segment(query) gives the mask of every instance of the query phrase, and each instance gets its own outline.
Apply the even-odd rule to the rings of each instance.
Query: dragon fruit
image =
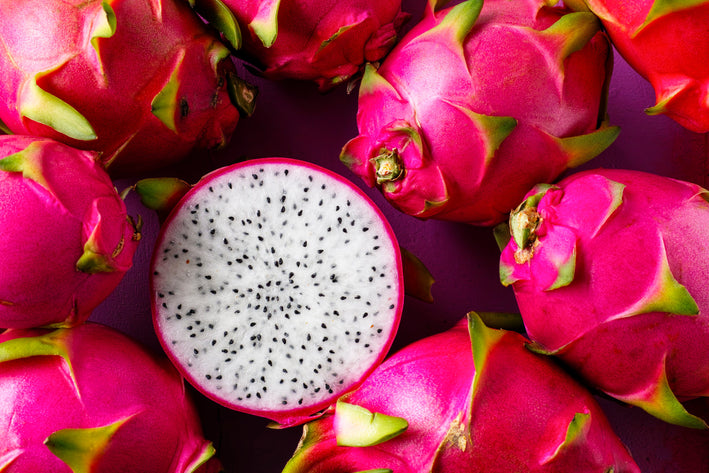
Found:
[[[75,325],[87,319],[95,307],[114,290],[130,267],[140,238],[139,225],[128,216],[126,207],[106,172],[97,161],[95,153],[77,150],[50,139],[15,135],[2,135],[0,141],[0,217],[3,234],[0,246],[0,328],[25,328],[53,325]]]
[[[328,414],[306,425],[301,443],[283,473],[372,472],[422,473],[427,472],[568,472],[627,473],[640,471],[627,450],[612,430],[603,412],[589,392],[573,380],[550,359],[534,354],[525,348],[527,340],[519,333],[487,328],[474,313],[446,332],[423,339],[403,349],[386,361],[355,391],[342,397]]]
[[[358,188],[338,175],[306,162],[283,158],[266,158],[242,162],[213,171],[187,192],[165,221],[158,236],[151,266],[151,294],[155,329],[165,351],[188,381],[208,397],[230,408],[265,417],[287,426],[304,422],[339,396],[357,385],[385,357],[398,327],[403,301],[403,280],[401,254],[392,230],[377,207]]]
[[[222,12],[209,17],[220,16],[218,25],[222,31],[238,31],[226,37],[236,37],[244,42],[235,44],[249,61],[256,65],[262,75],[272,79],[294,79],[315,81],[321,90],[325,91],[349,79],[361,71],[365,63],[382,59],[397,41],[400,28],[410,15],[401,12],[401,0],[265,0],[244,2],[236,0],[189,0],[197,9]]]
[[[156,356],[128,337],[106,326],[89,322],[73,328],[10,330],[0,335],[0,425],[0,471],[7,473],[43,472],[48,473],[92,472],[97,473],[122,472],[143,473],[205,473],[218,471],[219,465],[214,456],[214,446],[203,438],[199,418],[180,376],[167,360]]]
[[[705,230],[709,224],[709,192],[694,184],[638,171],[600,169],[571,175],[555,185],[541,184],[531,191],[521,205],[511,214],[509,226],[511,238],[501,254],[500,273],[503,284],[512,285],[527,332],[540,352],[555,354],[591,384],[617,399],[642,408],[659,418],[671,423],[699,428],[708,427],[702,419],[690,413],[680,401],[709,396],[709,293],[705,284],[709,268],[706,256],[709,246]]]
[[[227,142],[238,121],[239,112],[228,96],[241,99],[246,110],[253,91],[238,78],[228,49],[188,6],[177,0],[94,0],[48,1],[38,0],[2,0],[0,22],[0,120],[13,133],[50,137],[78,148],[99,151],[102,161],[114,176],[146,172],[182,159],[195,148],[216,148]]]
[[[670,1],[664,0],[638,0],[631,2],[620,0],[578,0],[570,3],[585,3],[602,21],[613,43],[621,55],[635,70],[652,84],[656,97],[656,104],[645,110],[650,115],[665,114],[689,130],[700,133],[709,133],[709,30],[706,26],[709,21],[709,0],[697,0]]]
[[[619,130],[604,123],[606,91],[612,63],[609,43],[596,17],[588,12],[573,12],[540,0],[468,0],[445,10],[438,9],[443,2],[430,0],[422,21],[406,34],[378,68],[369,64],[359,87],[358,136],[349,141],[342,150],[341,160],[370,186],[378,186],[386,198],[401,211],[417,217],[459,221],[479,225],[499,224],[536,182],[553,180],[569,167],[578,165],[597,155],[615,139]]]

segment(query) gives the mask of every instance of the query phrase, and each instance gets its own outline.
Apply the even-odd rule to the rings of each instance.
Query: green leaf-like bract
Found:
[[[48,449],[70,467],[73,473],[90,473],[94,471],[93,467],[109,445],[113,436],[118,430],[131,416],[104,426],[91,428],[71,428],[59,430],[51,434],[44,442]]]

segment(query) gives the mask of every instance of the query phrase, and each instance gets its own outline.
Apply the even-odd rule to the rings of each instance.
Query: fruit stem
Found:
[[[375,169],[377,184],[394,181],[400,178],[404,173],[404,167],[397,148],[390,149],[382,149],[379,155],[372,159]]]
[[[541,223],[542,218],[537,209],[538,204],[548,188],[546,185],[541,191],[529,197],[523,202],[510,215],[509,226],[511,237],[515,242],[518,248],[514,255],[516,261],[519,265],[525,263],[531,259],[537,240],[537,231]]]

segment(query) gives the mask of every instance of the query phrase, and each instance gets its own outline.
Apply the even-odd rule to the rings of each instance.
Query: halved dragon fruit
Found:
[[[25,328],[43,326],[69,326],[84,322],[91,313],[115,288],[131,265],[140,237],[140,222],[134,222],[127,214],[126,206],[103,167],[98,163],[96,153],[77,150],[50,139],[15,135],[2,135],[0,139],[0,225],[3,229],[3,236],[0,240],[0,328]]]
[[[596,17],[590,12],[575,12],[543,0],[468,0],[441,11],[440,6],[448,2],[429,0],[423,20],[408,33],[378,67],[368,65],[359,89],[358,135],[344,146],[340,159],[370,186],[377,186],[393,205],[409,215],[487,225],[501,222],[535,183],[553,180],[569,167],[579,165],[600,153],[617,137],[618,129],[605,124],[605,94],[611,69],[610,45]]]
[[[315,81],[322,92],[342,83],[361,71],[365,63],[382,59],[398,40],[399,29],[409,16],[401,11],[401,0],[261,0],[244,2],[239,0],[189,0],[200,11],[208,11],[211,18],[219,17],[214,24],[223,31],[235,33],[225,35],[244,41],[233,46],[242,48],[239,53],[246,53],[246,58],[257,66],[263,75],[272,79],[294,79]]]
[[[208,174],[184,196],[164,223],[155,248],[151,269],[151,293],[155,328],[164,349],[189,382],[211,398],[230,408],[266,417],[285,425],[303,422],[356,385],[385,357],[398,327],[403,299],[402,257],[392,230],[380,211],[359,189],[334,173],[306,162],[282,158],[267,158],[238,163]]]
[[[341,473],[352,472],[411,473],[528,472],[639,473],[639,469],[610,426],[603,412],[591,395],[551,360],[535,354],[524,348],[528,341],[518,333],[487,328],[475,314],[446,332],[415,342],[389,358],[355,391],[342,397],[328,414],[306,425],[301,443],[282,473]]]
[[[698,397],[709,397],[709,291],[707,287],[709,240],[706,231],[709,225],[709,192],[695,184],[637,171],[601,169],[574,174],[554,185],[538,185],[510,216],[511,239],[502,252],[500,269],[502,282],[513,287],[525,326],[538,351],[557,355],[590,383],[616,398],[639,407],[665,421],[690,427],[707,428],[706,422],[687,411],[680,401]]]
[[[239,112],[230,99],[247,96],[252,92],[237,78],[229,50],[186,4],[177,0],[23,0],[2,0],[0,20],[0,122],[13,133],[50,137],[78,148],[99,151],[101,160],[113,175],[138,174],[181,160],[196,148],[216,148],[227,142],[238,121]]]
[[[214,446],[203,437],[197,412],[178,373],[164,357],[159,358],[120,332],[102,325],[88,322],[77,327],[53,330],[9,330],[0,335],[0,426],[0,470],[4,473],[83,473],[214,473],[221,467],[214,456]]]
[[[622,56],[635,70],[652,84],[656,97],[656,104],[645,110],[650,115],[665,114],[689,130],[700,133],[709,133],[709,27],[709,0],[697,0],[670,1],[664,0],[637,0],[630,2],[622,0],[576,0],[568,3],[586,5],[601,19],[614,45]]]

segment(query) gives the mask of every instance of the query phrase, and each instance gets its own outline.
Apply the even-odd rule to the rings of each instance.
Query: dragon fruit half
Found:
[[[378,186],[389,201],[401,211],[422,218],[436,218],[485,225],[500,223],[535,183],[552,180],[570,166],[579,165],[604,150],[616,138],[618,129],[604,125],[605,94],[612,61],[609,44],[595,16],[588,12],[574,13],[540,0],[469,0],[439,12],[440,1],[429,0],[424,19],[403,38],[378,69],[368,65],[359,89],[358,135],[342,149],[341,160],[370,186]]]
[[[330,414],[305,425],[301,443],[283,473],[372,472],[420,473],[429,472],[556,472],[638,473],[639,469],[612,429],[594,398],[551,360],[535,354],[525,348],[527,340],[518,333],[487,328],[475,314],[446,332],[423,339],[403,349],[386,361],[355,391],[340,399]]]
[[[127,214],[126,207],[106,172],[97,161],[95,153],[77,150],[50,139],[4,134],[0,139],[0,225],[3,229],[3,236],[0,240],[0,328],[25,328],[52,325],[74,325],[87,319],[94,308],[113,291],[129,268],[140,237],[139,226]]]
[[[166,359],[157,357],[123,334],[103,325],[88,323],[72,328],[56,329],[9,330],[0,335],[0,428],[0,470],[4,473],[77,473],[81,472],[104,473],[207,473],[219,470],[212,444],[203,438],[199,419],[180,376]]]
[[[283,158],[269,158],[246,161],[211,172],[189,190],[164,222],[154,250],[151,272],[154,326],[164,349],[187,380],[210,398],[230,408],[266,417],[286,426],[304,422],[343,393],[355,387],[386,355],[398,327],[403,301],[402,258],[394,234],[378,208],[355,186],[336,174],[306,162]]]
[[[236,44],[259,69],[264,76],[273,79],[288,78],[315,81],[323,91],[345,81],[362,70],[366,61],[377,61],[383,58],[397,41],[398,31],[409,15],[401,11],[401,0],[262,0],[245,2],[237,0],[190,0],[199,11],[206,9],[221,12],[221,21],[215,23],[223,30],[242,32],[231,35],[243,40],[243,44]]]
[[[177,0],[22,0],[1,0],[0,6],[0,121],[12,133],[51,137],[78,148],[98,151],[113,175],[126,175],[148,171],[179,160],[196,147],[217,148],[227,142],[238,121],[239,112],[228,96],[242,97],[251,93],[236,76],[230,52],[185,3]]]
[[[709,27],[709,0],[686,0],[678,1],[656,0],[637,0],[630,2],[622,0],[576,0],[568,3],[586,4],[602,21],[614,45],[622,56],[633,68],[653,85],[656,96],[656,104],[645,111],[650,115],[665,114],[693,132],[709,133]]]
[[[709,192],[694,184],[637,171],[619,170],[594,170],[572,175],[555,185],[538,185],[509,217],[511,238],[502,253],[500,271],[503,284],[512,284],[527,332],[540,351],[557,355],[591,384],[618,399],[637,406],[668,422],[698,428],[706,428],[706,422],[687,411],[680,401],[698,397],[709,397],[709,293],[707,289],[709,240],[706,231],[709,221]]]

